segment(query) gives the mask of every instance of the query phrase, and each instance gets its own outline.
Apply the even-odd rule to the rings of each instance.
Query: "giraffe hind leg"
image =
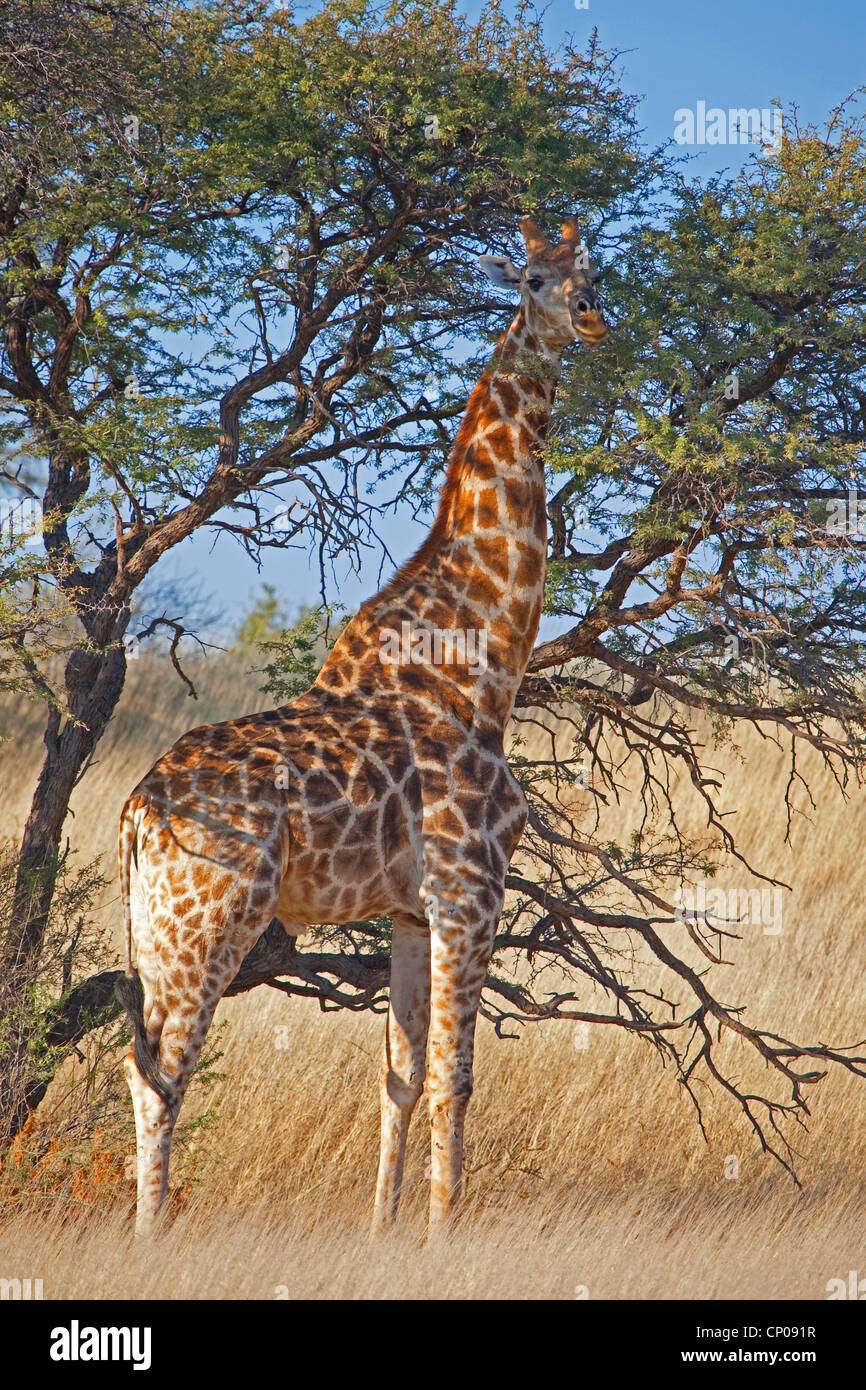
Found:
[[[177,1109],[154,1091],[142,1075],[131,1051],[124,1060],[124,1070],[131,1094],[135,1118],[136,1140],[137,1197],[135,1234],[138,1238],[153,1234],[166,1193],[171,1142]]]
[[[167,1191],[172,1136],[181,1105],[220,998],[237,973],[241,961],[270,921],[277,891],[252,915],[243,894],[232,909],[224,908],[218,920],[198,925],[194,934],[185,932],[167,912],[154,913],[146,925],[153,928],[149,941],[142,940],[143,956],[140,983],[135,975],[121,986],[120,995],[132,1014],[135,1037],[124,1064],[135,1113],[137,1165],[137,1203],[136,1234],[144,1236],[154,1231]]]
[[[430,990],[430,940],[428,930],[395,920],[392,941],[390,998],[386,1028],[385,1051],[380,1077],[381,1128],[379,1164],[374,1213],[374,1230],[391,1224],[396,1217],[401,1191],[407,1134],[414,1109],[422,1092],[425,1079]]]
[[[158,1060],[159,1092],[138,1064],[134,1043],[125,1059],[124,1068],[132,1099],[136,1123],[137,1191],[136,1236],[147,1236],[154,1232],[167,1192],[171,1146],[175,1124],[220,997],[236,973],[242,957],[241,952],[236,965],[229,966],[220,977],[211,966],[207,973],[210,987],[203,998],[198,990],[172,996],[173,1003],[164,1018],[154,1050]]]
[[[154,1038],[148,1030],[145,1018],[146,1001],[144,988],[138,972],[130,966],[128,975],[116,983],[115,994],[125,1009],[133,1031],[133,1041],[124,1062],[124,1070],[133,1103],[136,1133],[137,1201],[136,1236],[152,1233],[166,1191],[169,1155],[174,1122],[178,1109],[172,1080],[161,1071],[159,1037]]]

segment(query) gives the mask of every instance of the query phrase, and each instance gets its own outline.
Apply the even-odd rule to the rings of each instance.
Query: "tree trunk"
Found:
[[[67,660],[65,680],[70,715],[60,729],[58,716],[52,711],[44,736],[46,752],[21,840],[11,914],[4,931],[5,941],[0,967],[3,1013],[9,1032],[3,1051],[0,1079],[0,1132],[10,1138],[20,1130],[33,1106],[41,1099],[47,1085],[32,1080],[29,1053],[28,998],[39,976],[39,961],[54,894],[63,833],[72,792],[116,708],[125,680],[125,655],[121,647],[100,650],[76,649]]]
[[[72,792],[117,706],[125,680],[125,655],[121,647],[95,652],[77,648],[68,659],[65,680],[70,715],[58,733],[56,717],[49,720],[44,737],[46,752],[21,841],[9,945],[14,957],[3,964],[15,974],[39,953],[53,896],[63,828],[66,821]]]

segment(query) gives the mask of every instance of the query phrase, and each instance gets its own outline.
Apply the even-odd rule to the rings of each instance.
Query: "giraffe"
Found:
[[[516,314],[471,394],[451,452],[433,527],[418,551],[345,627],[310,690],[281,708],[192,730],[180,738],[135,787],[122,809],[118,849],[129,966],[117,990],[133,1024],[134,1040],[124,1063],[137,1123],[137,1234],[153,1232],[166,1191],[172,1130],[216,1006],[247,954],[275,917],[291,937],[318,923],[344,923],[388,914],[393,922],[389,1003],[380,1083],[381,1131],[373,1226],[390,1225],[398,1211],[408,1125],[426,1082],[431,1128],[429,1215],[431,1226],[453,1214],[460,1195],[464,1119],[472,1090],[476,1015],[503,900],[506,870],[524,828],[527,804],[504,756],[504,731],[537,634],[545,579],[547,534],[543,448],[563,350],[575,340],[598,346],[608,332],[574,218],[564,221],[558,244],[549,243],[531,217],[520,219],[527,260],[521,271],[506,257],[483,255],[477,263],[495,285],[520,293]]]

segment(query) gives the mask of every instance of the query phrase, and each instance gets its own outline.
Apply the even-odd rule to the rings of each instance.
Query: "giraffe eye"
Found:
[[[539,290],[543,286],[544,282],[542,278],[536,276],[530,278],[528,281],[529,288],[534,292]]]

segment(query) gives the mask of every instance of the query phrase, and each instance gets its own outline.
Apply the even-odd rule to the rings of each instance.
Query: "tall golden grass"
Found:
[[[412,1131],[404,1208],[396,1231],[383,1240],[367,1237],[378,1144],[377,1077],[384,1022],[373,1016],[319,1012],[314,1004],[261,990],[219,1006],[227,1031],[214,1094],[220,1120],[198,1140],[199,1182],[161,1241],[158,1261],[129,1243],[133,1182],[82,1198],[24,1197],[0,1226],[0,1276],[42,1278],[45,1297],[674,1298],[826,1298],[828,1280],[866,1273],[865,1085],[833,1074],[813,1094],[811,1128],[798,1140],[801,1191],[758,1145],[729,1104],[707,1093],[705,1143],[689,1099],[647,1045],[618,1031],[595,1027],[587,1040],[565,1022],[526,1027],[517,1041],[497,1041],[488,1023],[479,1022],[475,1092],[468,1123],[466,1205],[450,1239],[423,1240],[427,1129],[422,1102]],[[751,861],[791,883],[779,936],[748,925],[712,977],[723,1000],[748,1006],[748,1019],[802,1040],[845,1043],[863,1036],[864,938],[860,847],[865,795],[856,788],[846,802],[815,760],[806,763],[816,807],[796,818],[787,845],[782,804],[789,763],[775,745],[745,733],[739,751],[727,745],[708,758],[724,775],[722,802]],[[132,665],[122,707],[72,802],[71,843],[84,857],[101,852],[113,881],[117,815],[126,793],[172,739],[189,726],[267,706],[256,677],[224,657],[197,666],[200,700],[193,703],[162,661],[144,658]],[[38,720],[24,702],[9,699],[0,711],[0,836],[19,833],[39,763]],[[603,811],[609,837],[623,844],[637,816],[633,797]],[[687,831],[702,830],[701,807],[685,785],[676,787]],[[716,883],[748,887],[743,867],[726,863]],[[101,908],[120,942],[115,882]]]

